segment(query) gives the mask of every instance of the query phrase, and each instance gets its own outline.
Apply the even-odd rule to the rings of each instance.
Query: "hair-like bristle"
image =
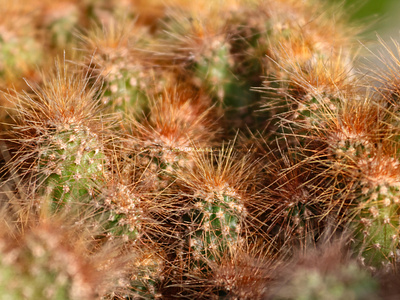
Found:
[[[265,166],[265,188],[260,193],[264,198],[265,206],[262,213],[267,231],[278,240],[280,244],[293,247],[306,247],[315,243],[319,238],[332,208],[329,204],[332,196],[323,177],[318,175],[318,171],[312,163],[307,161],[304,154],[291,148],[284,150],[279,148],[275,151],[272,151],[266,156],[268,159]]]
[[[32,88],[34,92],[31,96],[27,93],[11,96],[10,101],[17,101],[15,112],[12,116],[14,120],[13,129],[7,140],[13,143],[10,148],[14,156],[5,164],[5,169],[11,176],[11,180],[14,180],[13,176],[19,176],[30,182],[35,192],[40,190],[54,197],[55,205],[68,202],[86,193],[91,193],[98,183],[105,179],[108,152],[107,145],[110,141],[112,136],[109,129],[112,125],[111,120],[100,113],[97,97],[97,90],[95,86],[88,88],[88,74],[84,75],[77,69],[65,63],[57,62],[55,73],[44,78],[42,86]]]
[[[243,245],[247,243],[247,239],[252,238],[252,234],[247,227],[253,225],[255,229],[259,224],[253,224],[254,218],[247,210],[251,208],[252,186],[255,182],[255,174],[251,173],[251,168],[255,166],[250,160],[251,157],[234,152],[231,144],[216,152],[205,152],[199,147],[192,157],[194,164],[190,169],[178,169],[176,184],[180,186],[185,190],[189,201],[185,206],[185,212],[182,217],[182,244],[177,257],[178,271],[190,274],[183,279],[192,282],[192,276],[195,280],[203,280],[213,274],[212,266],[221,264],[221,260],[234,255]]]
[[[210,293],[231,299],[269,299],[271,292],[271,288],[276,278],[276,274],[284,264],[283,260],[271,250],[273,244],[267,244],[258,240],[252,240],[231,255],[222,258],[220,263],[216,264],[212,264],[212,275],[208,280],[211,284]]]
[[[201,11],[180,11],[179,9],[171,11],[165,24],[166,30],[166,34],[161,38],[165,41],[160,46],[164,55],[164,63],[173,60],[178,76],[182,78],[194,86],[206,91],[215,99],[222,103],[226,95],[231,93],[230,89],[232,84],[236,84],[236,80],[233,74],[233,69],[234,59],[231,53],[232,42],[227,22],[232,16],[233,6],[225,5],[211,5],[205,5],[205,9]],[[220,1],[226,5],[231,1]]]
[[[385,99],[385,102],[389,103],[397,109],[398,107],[398,99],[400,91],[400,80],[398,72],[400,68],[400,62],[399,58],[400,50],[400,46],[398,42],[393,39],[391,43],[389,44],[379,37],[378,39],[381,46],[382,46],[382,50],[377,54],[372,53],[372,58],[378,61],[379,65],[372,67],[365,67],[368,71],[367,75],[370,80],[366,84],[373,86],[376,91]]]
[[[122,21],[115,19],[111,19],[108,23],[97,26],[88,31],[87,35],[82,37],[82,46],[87,55],[86,67],[95,75],[100,77],[104,82],[103,89],[102,104],[111,109],[111,112],[119,112],[125,115],[133,115],[140,117],[148,112],[149,106],[148,99],[162,93],[161,86],[168,81],[166,73],[154,70],[155,64],[152,60],[152,54],[148,47],[151,37],[148,32],[147,28],[139,26],[136,22],[129,20]]]
[[[150,159],[158,161],[159,167],[169,172],[173,170],[178,165],[191,164],[191,160],[192,152],[196,151],[195,147],[211,149],[218,135],[218,115],[215,109],[210,105],[210,101],[207,96],[188,89],[183,85],[166,89],[161,96],[153,99],[150,103],[150,113],[146,119],[142,122],[132,121],[130,132],[132,132],[129,143],[139,148],[143,155],[147,152]]]
[[[357,35],[360,31],[345,10],[347,4],[329,4],[321,0],[198,0],[109,0],[11,1],[0,0],[0,104],[10,107],[0,112],[0,295],[15,299],[104,299],[366,299],[378,297],[377,283],[383,274],[393,274],[398,268],[400,221],[400,118],[399,111],[400,79],[399,44],[381,42],[383,50],[375,56],[384,68],[373,66],[358,70]]]

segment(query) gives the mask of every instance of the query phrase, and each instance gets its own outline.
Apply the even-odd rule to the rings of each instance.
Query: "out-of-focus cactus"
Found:
[[[4,232],[1,238],[0,257],[0,274],[1,280],[0,289],[3,299],[57,299],[61,300],[82,299],[100,299],[104,295],[118,286],[116,278],[125,273],[122,264],[129,260],[118,254],[122,249],[115,246],[105,245],[93,251],[94,242],[88,232],[88,228],[80,228],[70,220],[42,219],[36,224],[31,224],[26,228],[24,233],[10,232]]]
[[[373,292],[377,288],[377,283],[369,276],[367,272],[359,268],[355,262],[353,263],[347,266],[341,266],[335,273],[329,274],[322,274],[316,270],[301,270],[297,271],[295,276],[290,283],[288,283],[274,299],[292,299],[301,300],[310,299],[314,300],[321,299],[360,299],[376,299],[377,294]]]
[[[318,249],[310,250],[299,258],[297,262],[293,261],[286,266],[286,270],[281,274],[275,278],[277,285],[272,294],[272,299],[295,299],[299,300],[306,299],[363,299],[376,299],[378,296],[378,283],[368,272],[364,270],[353,260],[349,258],[349,253],[345,252],[343,241],[335,240],[335,244],[329,243]],[[284,280],[284,284],[279,282]]]
[[[164,266],[164,262],[163,253],[161,249],[148,249],[143,246],[143,249],[136,251],[138,252],[138,256],[132,264],[131,269],[133,270],[129,278],[130,282],[129,286],[135,296],[141,299],[162,299],[161,288],[161,282],[165,279],[162,274]]]
[[[18,87],[24,87],[24,83],[21,77],[36,79],[36,66],[40,64],[43,58],[43,49],[37,37],[38,33],[33,24],[34,16],[24,4],[22,1],[9,2],[3,0],[1,3],[3,17],[0,23],[0,80],[2,89],[13,86]]]
[[[213,274],[208,280],[209,288],[212,292],[212,296],[218,295],[219,298],[226,299],[237,298],[246,300],[255,299],[269,299],[271,292],[270,284],[274,280],[273,275],[281,265],[280,259],[274,259],[272,254],[268,251],[262,250],[255,251],[259,245],[255,246],[252,242],[245,247],[251,249],[241,249],[233,254],[227,255],[222,259],[220,263],[212,266]]]
[[[77,30],[79,24],[83,17],[81,13],[80,4],[74,0],[66,0],[57,2],[47,1],[39,1],[35,4],[40,8],[39,20],[38,21],[41,28],[46,34],[46,42],[53,48],[64,50],[72,45],[77,36],[74,36],[74,30]]]
[[[356,33],[354,27],[348,24],[344,15],[337,9],[331,8],[315,1],[308,1],[298,2],[290,0],[260,2],[259,10],[268,16],[263,25],[267,27],[262,31],[265,35],[260,40],[259,45],[270,58],[264,61],[267,63],[266,71],[276,79],[290,86],[292,79],[295,83],[299,78],[308,78],[304,82],[315,88],[319,88],[321,92],[327,92],[336,85],[341,85],[352,77],[348,75],[351,68],[351,49]],[[333,17],[341,21],[335,22],[330,22]]]
[[[263,61],[266,78],[264,86],[268,96],[265,106],[276,117],[278,121],[283,119],[283,125],[277,126],[273,124],[271,128],[279,132],[278,136],[291,134],[291,130],[299,123],[300,127],[304,123],[308,122],[312,125],[315,120],[314,116],[319,117],[334,110],[340,101],[343,92],[351,88],[355,81],[355,77],[352,70],[353,55],[352,50],[356,34],[354,27],[347,23],[340,9],[333,9],[314,1],[297,2],[289,0],[260,2],[260,10],[269,17],[258,43],[261,52],[267,56]],[[341,21],[334,23],[330,22],[331,18],[336,18],[341,15]],[[290,129],[285,127],[289,123],[294,126]]]

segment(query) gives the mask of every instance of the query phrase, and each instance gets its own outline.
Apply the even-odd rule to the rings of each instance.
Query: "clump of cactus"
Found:
[[[392,294],[398,261],[400,223],[400,177],[399,136],[400,52],[383,43],[385,50],[378,57],[386,69],[357,70],[355,66],[357,30],[340,7],[329,6],[314,0],[233,0],[185,2],[181,0],[163,1],[85,1],[65,0],[57,2],[29,0],[0,6],[4,16],[0,23],[0,74],[1,104],[0,176],[1,215],[5,221],[0,236],[0,291],[10,299],[343,299],[385,298]],[[336,236],[346,236],[346,243],[337,240]],[[27,6],[36,8],[29,14]],[[389,287],[383,292],[380,285]]]

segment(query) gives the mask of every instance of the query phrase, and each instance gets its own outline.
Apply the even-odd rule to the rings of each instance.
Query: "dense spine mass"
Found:
[[[4,109],[0,113],[0,214],[2,221],[0,233],[0,294],[12,299],[102,299],[367,299],[395,293],[399,246],[400,218],[399,96],[400,82],[399,44],[394,43],[396,50],[383,43],[385,50],[379,59],[387,69],[357,70],[353,64],[356,59],[357,30],[340,8],[315,0],[225,0],[188,2],[183,0],[116,1],[32,0],[8,2],[0,0],[0,103]]]

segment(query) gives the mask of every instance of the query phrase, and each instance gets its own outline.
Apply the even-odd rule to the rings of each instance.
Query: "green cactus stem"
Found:
[[[359,251],[362,263],[368,266],[380,269],[395,263],[399,246],[399,230],[400,226],[399,217],[400,201],[398,197],[399,188],[395,186],[380,185],[375,188],[363,188],[362,191],[363,194],[357,199],[359,203],[357,209],[358,213],[355,219],[352,223],[356,234],[354,247]]]
[[[237,196],[231,196],[226,193],[213,193],[205,197],[196,199],[196,202],[189,218],[187,218],[189,228],[193,228],[193,232],[190,232],[188,238],[189,245],[195,258],[202,260],[202,258],[206,260],[217,261],[227,252],[235,248],[238,243],[242,229],[243,216],[246,214],[246,210],[239,200]]]
[[[46,136],[40,138],[39,147],[40,158],[38,163],[39,171],[44,176],[43,183],[47,193],[53,196],[55,208],[60,204],[64,204],[79,200],[83,196],[92,194],[96,186],[96,182],[100,182],[103,177],[106,160],[102,146],[98,141],[98,137],[87,128],[77,125],[75,126],[68,126],[57,129],[53,132],[49,132]]]

